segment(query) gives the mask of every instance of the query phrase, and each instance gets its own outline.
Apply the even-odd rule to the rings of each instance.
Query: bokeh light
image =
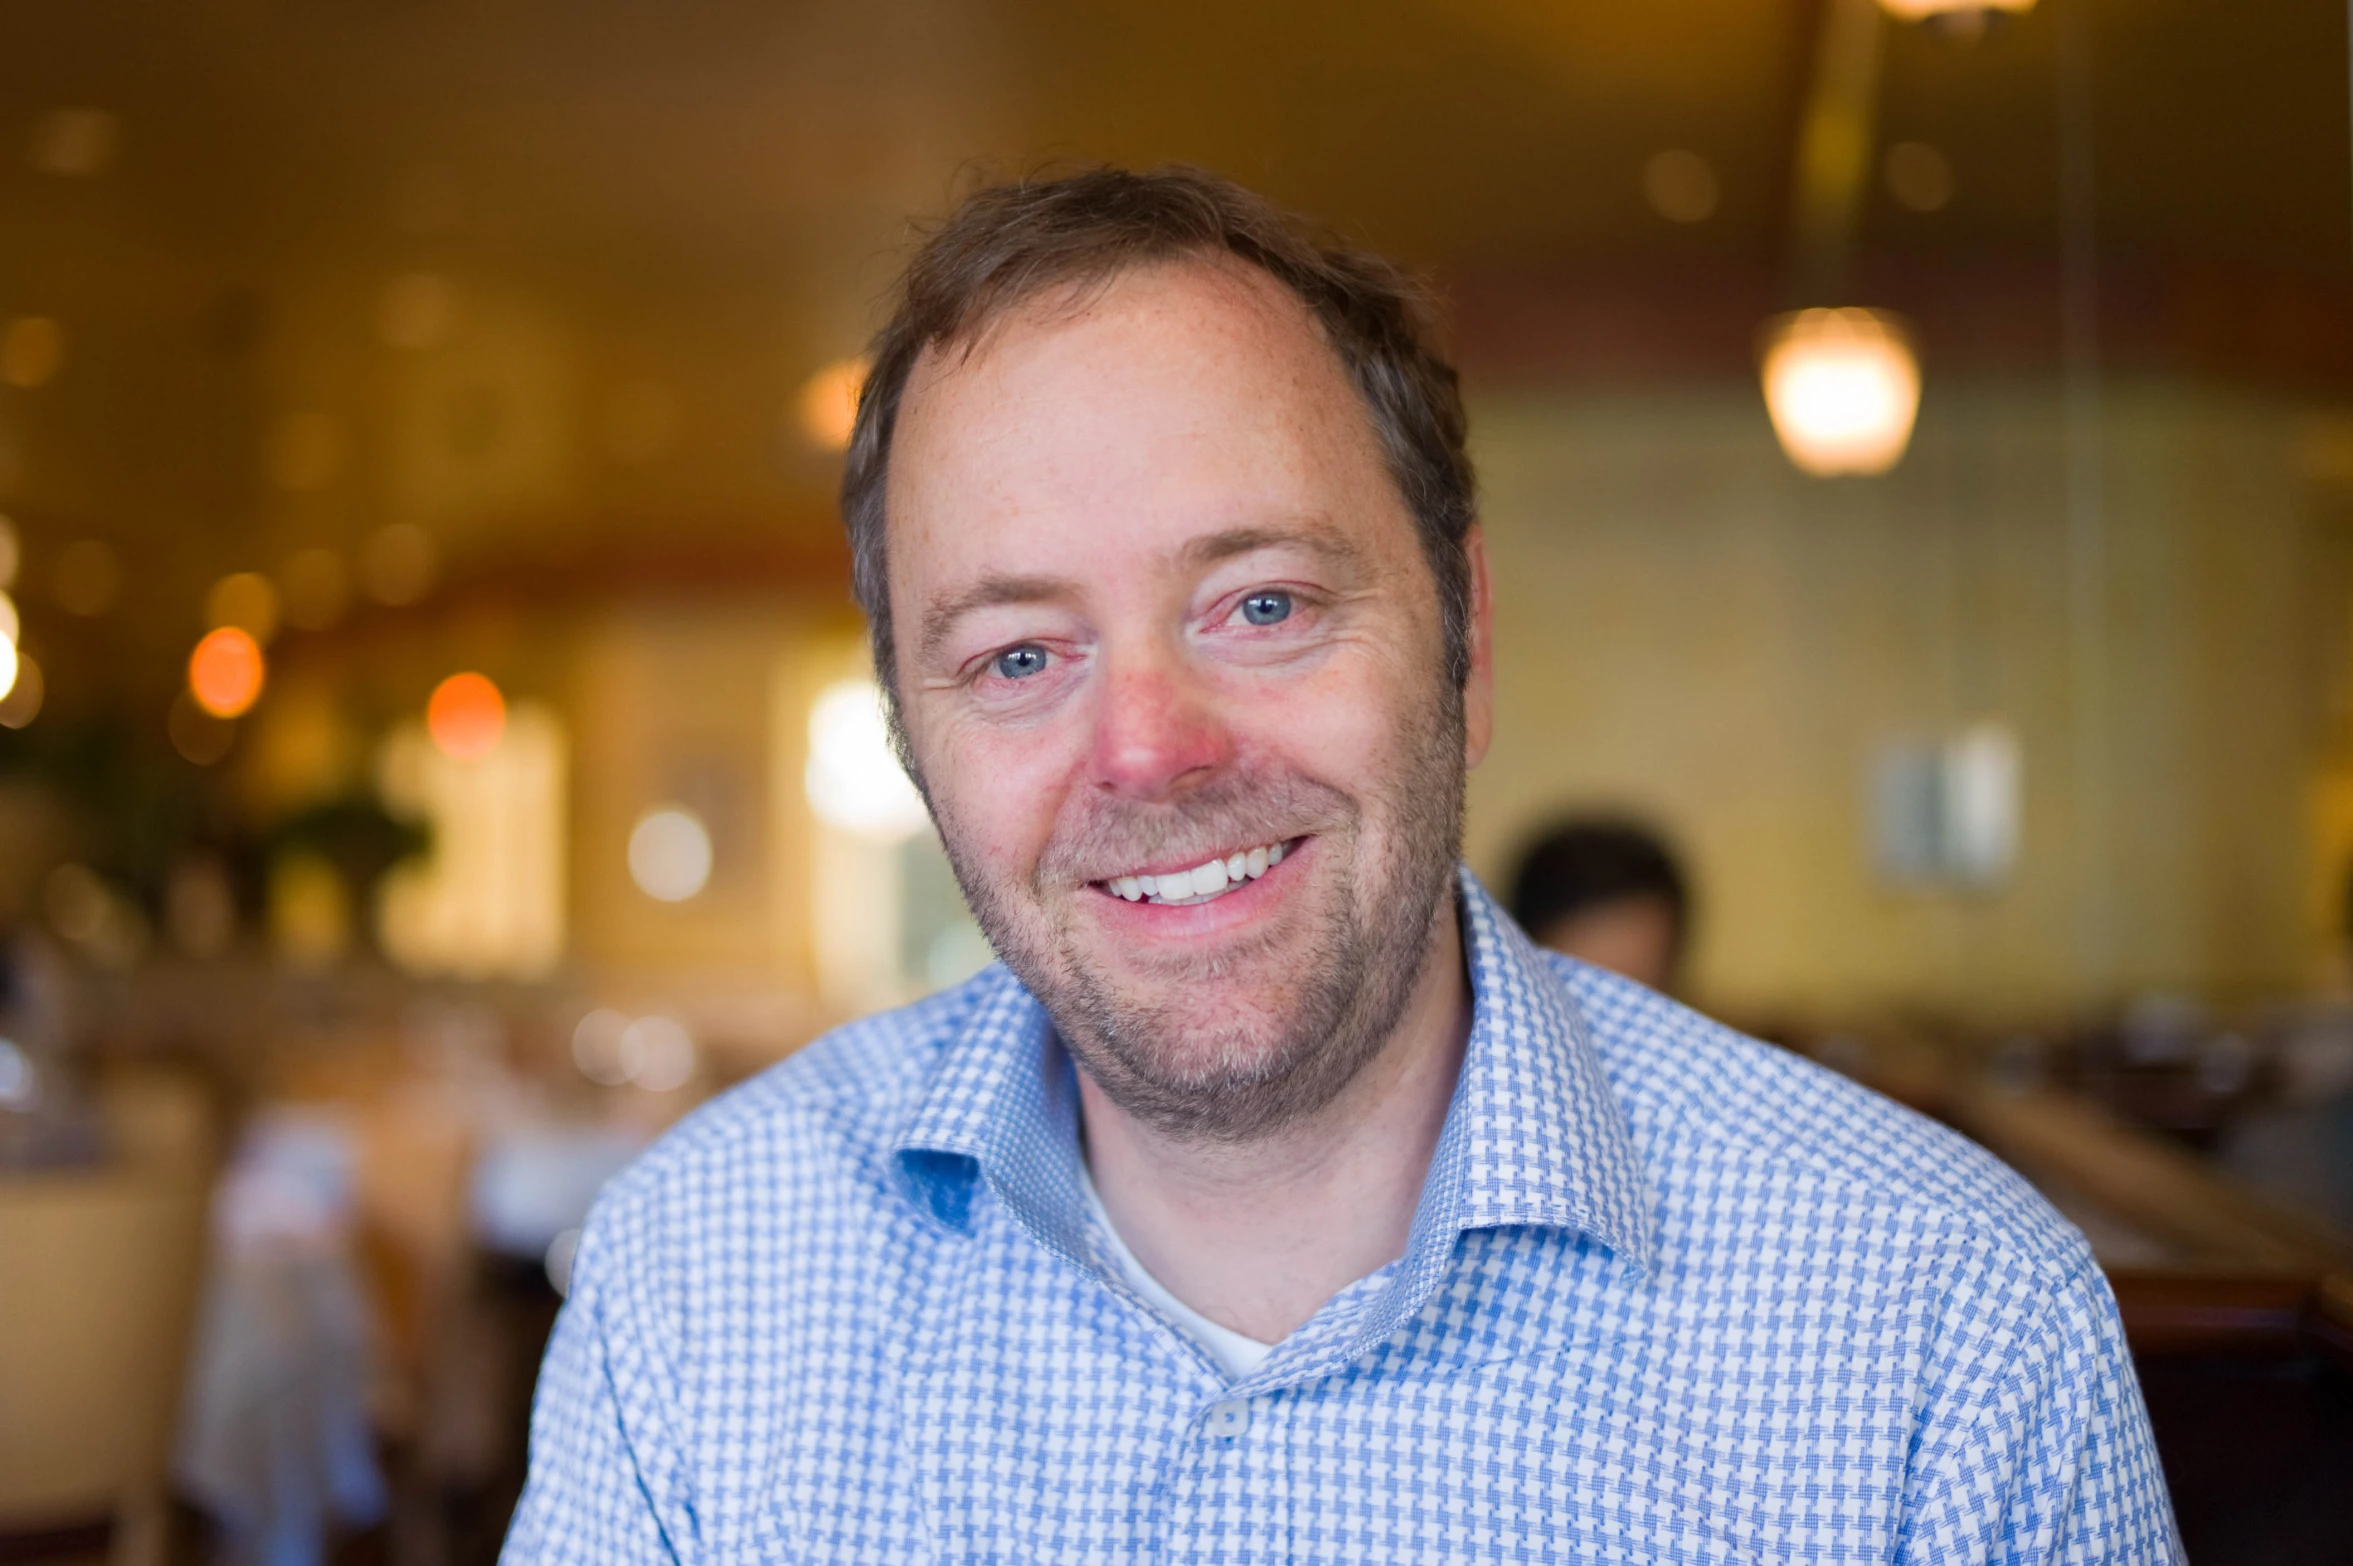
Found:
[[[33,389],[48,383],[63,366],[66,340],[61,325],[52,318],[28,315],[14,320],[0,339],[0,379],[18,388]]]
[[[41,116],[35,123],[27,152],[27,162],[38,172],[66,178],[91,178],[103,173],[112,161],[119,139],[118,117],[102,109],[86,108],[55,109]]]
[[[1933,213],[1948,205],[1955,189],[1949,160],[1936,147],[1918,141],[1902,141],[1888,147],[1883,159],[1883,174],[1890,193],[1899,205],[1918,213]]]
[[[630,1079],[638,1086],[652,1092],[668,1092],[684,1086],[694,1073],[697,1054],[692,1036],[682,1023],[666,1016],[648,1015],[631,1022],[621,1035],[620,1048],[630,1067]]]
[[[855,357],[831,363],[806,380],[795,403],[795,418],[804,437],[823,450],[838,451],[847,448],[853,431],[858,401],[868,367],[864,357]]]
[[[559,1231],[550,1242],[542,1257],[543,1270],[550,1286],[559,1298],[568,1298],[574,1262],[582,1233],[580,1227],[574,1226]]]
[[[255,572],[239,572],[221,578],[206,595],[206,621],[213,628],[236,628],[246,631],[256,642],[266,646],[275,635],[281,615],[277,589],[267,577]]]
[[[1713,166],[1703,156],[1685,149],[1668,149],[1652,155],[1644,165],[1642,181],[1645,197],[1654,211],[1671,222],[1686,225],[1701,223],[1714,213],[1720,201],[1720,182]]]
[[[16,650],[15,678],[4,696],[0,696],[0,726],[16,731],[25,728],[39,715],[46,693],[45,677],[38,663],[20,650]]]
[[[1882,10],[1901,21],[1918,21],[1944,17],[1980,17],[1989,12],[2022,14],[2033,9],[2037,0],[1879,0]]]
[[[811,712],[805,788],[811,807],[825,823],[854,835],[888,841],[900,841],[921,831],[928,819],[922,799],[907,776],[891,746],[879,688],[871,678],[841,681],[823,690]]]
[[[1779,318],[1767,327],[1763,372],[1765,397],[1774,429],[1790,459],[1803,471],[1819,476],[1880,474],[1895,466],[1908,444],[1920,400],[1920,373],[1906,332],[1891,316],[1866,309],[1812,309]]]
[[[265,683],[266,665],[262,650],[252,634],[239,626],[223,626],[204,635],[188,659],[188,691],[204,712],[216,718],[233,719],[248,711],[259,697]]]
[[[7,695],[12,692],[19,678],[22,661],[16,645],[12,639],[0,638],[0,703],[4,703]]]
[[[619,1012],[608,1008],[597,1008],[582,1017],[573,1032],[571,1050],[576,1068],[589,1080],[603,1086],[618,1086],[627,1082],[631,1074],[631,1064],[624,1051],[622,1041],[630,1020]]]
[[[652,1092],[669,1092],[683,1086],[693,1077],[698,1055],[692,1033],[678,1020],[658,1014],[631,1018],[613,1009],[600,1007],[582,1016],[572,1035],[572,1059],[583,1076],[602,1086],[615,1087],[632,1084]]]
[[[183,690],[176,698],[167,716],[167,734],[176,752],[193,765],[208,768],[228,755],[236,734],[235,721],[207,712],[191,692]]]
[[[627,861],[633,881],[646,895],[662,902],[683,902],[703,890],[713,869],[713,845],[705,824],[694,812],[680,805],[667,805],[648,811],[634,825],[628,841]]]
[[[454,760],[478,760],[496,749],[506,727],[506,703],[496,684],[479,672],[464,672],[447,677],[434,690],[428,702],[426,720],[428,733],[437,749]]]
[[[378,530],[364,544],[361,563],[363,582],[370,597],[388,606],[401,607],[420,601],[430,590],[437,570],[438,555],[432,536],[415,523],[397,523]]]
[[[21,562],[21,541],[13,520],[0,514],[0,589],[13,589]]]

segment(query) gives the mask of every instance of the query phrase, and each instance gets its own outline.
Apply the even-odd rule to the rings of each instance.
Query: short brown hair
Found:
[[[918,249],[900,281],[891,317],[873,342],[842,483],[842,509],[852,548],[854,589],[870,620],[877,672],[896,719],[895,657],[886,564],[885,482],[896,419],[908,378],[925,348],[972,342],[992,321],[1051,287],[1099,285],[1132,268],[1189,256],[1231,254],[1271,275],[1300,298],[1320,324],[1363,398],[1393,479],[1408,505],[1438,587],[1449,677],[1457,691],[1468,681],[1471,584],[1465,540],[1474,517],[1475,486],[1456,371],[1431,347],[1426,294],[1410,277],[1377,255],[1345,247],[1230,180],[1189,167],[1170,167],[1142,173],[1107,167],[984,188],[966,198]]]

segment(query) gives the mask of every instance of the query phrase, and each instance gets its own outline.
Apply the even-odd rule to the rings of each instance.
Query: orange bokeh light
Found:
[[[467,672],[450,676],[437,686],[428,703],[426,718],[428,732],[435,746],[452,759],[473,760],[487,755],[498,746],[506,721],[506,702],[495,684],[481,673]]]
[[[236,718],[250,709],[261,693],[267,671],[262,650],[252,635],[242,628],[226,625],[203,636],[191,655],[188,666],[188,689],[201,709],[213,716],[226,719]]]
[[[869,365],[862,356],[830,363],[804,383],[797,402],[798,417],[805,436],[823,450],[838,451],[847,448],[854,430],[858,402]]]

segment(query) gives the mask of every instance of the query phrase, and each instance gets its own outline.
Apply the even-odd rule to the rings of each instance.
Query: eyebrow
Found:
[[[935,656],[959,620],[972,612],[997,605],[1047,602],[1074,598],[1078,591],[1076,583],[1066,578],[1043,576],[1002,576],[992,575],[926,606],[918,648],[925,661]]]
[[[1002,605],[1067,601],[1080,595],[1079,585],[1070,578],[1040,575],[990,575],[925,607],[918,645],[921,658],[934,658],[962,618],[980,609]],[[1187,542],[1178,553],[1180,564],[1197,569],[1264,549],[1280,547],[1301,547],[1348,568],[1358,566],[1364,557],[1360,548],[1339,530],[1319,521],[1288,525],[1239,527],[1199,536]]]
[[[1341,565],[1354,566],[1362,563],[1362,550],[1339,530],[1322,521],[1303,521],[1288,525],[1239,527],[1201,536],[1186,543],[1179,557],[1187,566],[1205,566],[1264,549],[1282,547],[1301,547]]]

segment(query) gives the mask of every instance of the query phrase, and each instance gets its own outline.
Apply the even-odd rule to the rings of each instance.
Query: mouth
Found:
[[[1140,872],[1112,877],[1090,883],[1097,889],[1122,900],[1171,907],[1190,907],[1213,902],[1264,876],[1303,840],[1295,839],[1236,850],[1221,858],[1211,858],[1196,866],[1153,874]]]

